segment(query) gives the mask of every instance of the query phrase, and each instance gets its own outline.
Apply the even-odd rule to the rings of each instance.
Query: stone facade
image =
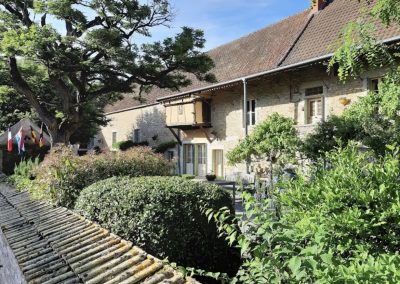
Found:
[[[300,136],[304,137],[312,131],[317,122],[333,114],[339,115],[360,97],[367,93],[369,79],[381,77],[385,70],[369,72],[353,80],[343,83],[339,81],[337,76],[326,73],[326,66],[321,64],[295,70],[279,73],[273,76],[263,77],[248,81],[247,86],[248,100],[255,100],[255,125],[249,125],[248,129],[249,133],[259,123],[275,112],[292,119],[296,122]],[[176,159],[180,156],[178,164],[181,173],[193,173],[197,175],[203,175],[208,172],[216,171],[215,150],[222,154],[222,167],[218,171],[220,176],[230,175],[236,172],[242,172],[246,171],[244,163],[233,166],[226,163],[226,153],[237,145],[245,136],[243,112],[243,87],[241,83],[227,88],[195,95],[211,99],[211,127],[202,129],[197,128],[181,130],[182,147],[177,147],[173,155]],[[160,104],[154,104],[123,111],[111,113],[106,116],[111,120],[108,126],[103,128],[96,140],[103,141],[102,148],[112,148],[114,132],[116,142],[134,138],[134,129],[140,129],[140,141],[148,141],[151,146],[176,139],[166,127],[166,120],[165,107]],[[313,99],[320,100],[320,115],[316,121],[309,121],[310,103]],[[192,170],[197,166],[187,167],[188,161],[184,158],[190,154],[189,162],[193,163],[201,159],[201,171]],[[203,145],[199,151],[184,145],[197,145]],[[310,90],[320,90],[320,93],[312,94],[306,93]],[[343,105],[340,99],[346,99],[349,105]],[[175,102],[184,102],[181,97]],[[249,170],[255,170],[251,166]]]
[[[161,143],[171,141],[175,139],[169,130],[165,126],[165,111],[163,106],[159,104],[150,104],[126,110],[107,114],[107,118],[111,120],[106,127],[102,127],[100,132],[95,139],[95,144],[101,148],[106,149],[112,149],[113,142],[118,142],[138,139],[134,142],[140,142],[147,141],[150,146],[155,146]],[[135,130],[137,130],[135,138]]]
[[[337,76],[329,75],[326,71],[326,66],[320,65],[314,66],[276,75],[272,77],[260,78],[247,83],[248,100],[255,100],[256,107],[255,112],[255,118],[256,124],[264,120],[271,114],[276,112],[294,120],[297,125],[300,136],[304,137],[314,129],[316,122],[312,123],[308,120],[309,104],[309,99],[320,98],[322,102],[321,107],[322,114],[319,120],[324,119],[333,114],[339,115],[360,97],[367,93],[369,79],[381,76],[383,71],[369,72],[358,78],[345,83],[340,82]],[[185,130],[183,137],[183,144],[196,144],[201,143],[207,145],[207,172],[213,171],[213,150],[223,150],[224,156],[224,175],[229,175],[235,172],[245,172],[245,164],[232,166],[226,163],[226,153],[238,144],[245,136],[243,113],[243,88],[240,84],[228,89],[212,92],[211,121],[212,127],[205,131],[195,130]],[[318,88],[322,90],[321,94],[306,96],[307,89]],[[344,97],[350,103],[344,106],[341,102]],[[254,126],[249,126],[250,134]],[[182,169],[184,169],[184,161],[182,161]],[[180,155],[184,158],[184,152]]]

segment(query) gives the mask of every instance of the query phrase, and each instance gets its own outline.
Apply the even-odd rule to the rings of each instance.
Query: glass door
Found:
[[[201,177],[205,176],[207,173],[207,144],[184,144],[184,155],[183,159],[184,163],[184,174],[190,174]]]

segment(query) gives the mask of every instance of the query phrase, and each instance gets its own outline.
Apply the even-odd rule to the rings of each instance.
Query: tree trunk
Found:
[[[71,133],[70,131],[66,130],[62,130],[58,129],[57,125],[54,127],[47,127],[51,139],[50,144],[51,142],[51,147],[58,144],[65,145],[69,145],[70,138],[72,134]]]

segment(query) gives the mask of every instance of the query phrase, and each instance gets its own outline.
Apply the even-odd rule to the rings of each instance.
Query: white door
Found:
[[[322,98],[317,98],[313,99],[309,99],[308,102],[308,123],[313,124],[320,122],[322,118]]]
[[[198,144],[196,145],[197,167],[197,171],[196,175],[200,177],[204,177],[207,173],[207,149],[206,144]]]

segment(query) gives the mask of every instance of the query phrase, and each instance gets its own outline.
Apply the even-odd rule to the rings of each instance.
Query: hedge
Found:
[[[173,164],[165,159],[162,155],[156,154],[149,147],[136,147],[123,152],[110,152],[97,155],[91,154],[80,157],[73,154],[68,148],[54,149],[50,153],[35,171],[36,178],[28,189],[34,196],[51,202],[51,203],[69,208],[73,208],[76,199],[83,188],[95,182],[114,176],[128,176],[132,177],[141,176],[161,176],[170,175],[173,170]]]
[[[120,236],[130,240],[150,253],[162,258],[166,258],[181,265],[205,269],[209,271],[219,271],[231,273],[236,273],[240,260],[239,252],[235,249],[231,248],[223,238],[219,238],[215,223],[210,223],[201,209],[206,208],[218,209],[226,206],[233,212],[230,195],[218,187],[214,185],[186,180],[179,177],[147,177],[131,178],[125,177],[119,178],[116,177],[98,182],[84,189],[78,199],[75,208],[78,213],[96,222]]]

